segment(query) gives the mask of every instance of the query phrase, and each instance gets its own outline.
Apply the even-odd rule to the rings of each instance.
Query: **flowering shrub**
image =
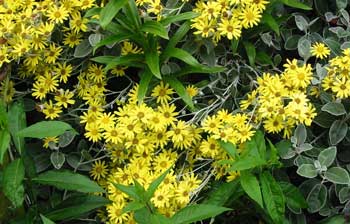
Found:
[[[0,208],[0,222],[13,223],[133,223],[148,224],[163,223],[180,224],[202,222],[209,223],[344,223],[350,206],[349,185],[349,107],[350,88],[349,70],[350,58],[348,1],[250,0],[215,0],[183,1],[169,0],[74,0],[40,1],[0,0]]]

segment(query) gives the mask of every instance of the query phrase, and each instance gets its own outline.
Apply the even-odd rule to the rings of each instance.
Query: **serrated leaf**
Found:
[[[141,27],[141,31],[150,33],[154,35],[159,36],[165,39],[169,39],[167,31],[162,23],[156,21],[150,20],[151,21],[146,21]]]
[[[318,161],[320,162],[321,166],[325,166],[328,167],[332,164],[336,157],[337,151],[336,147],[335,146],[331,146],[331,147],[325,149],[321,151],[319,155],[318,156]]]
[[[346,114],[346,111],[344,106],[343,105],[343,104],[336,102],[328,102],[328,103],[323,106],[322,106],[321,110],[329,113],[333,115],[338,116],[345,114]]]
[[[317,171],[313,164],[302,164],[302,165],[298,167],[297,172],[300,176],[306,177],[308,178],[312,178],[317,176]]]
[[[26,114],[24,110],[24,102],[22,101],[17,101],[10,106],[8,113],[8,128],[11,134],[12,138],[17,150],[21,153],[25,150],[24,149],[25,142],[23,137],[18,136],[18,132],[26,127]]]
[[[295,208],[305,208],[307,207],[307,203],[303,196],[297,187],[296,187],[290,183],[286,182],[279,182],[280,185],[282,189],[284,195],[286,199],[286,202],[290,207]]]
[[[40,138],[41,139],[47,137],[51,137],[58,136],[69,130],[74,130],[71,126],[70,124],[60,121],[41,121],[21,130],[17,133],[17,136],[22,137]]]
[[[229,142],[226,142],[219,140],[219,143],[222,149],[223,148],[225,150],[228,155],[230,155],[231,158],[236,158],[237,156],[237,151],[236,147],[233,143]]]
[[[129,202],[123,209],[123,213],[127,213],[129,212],[138,210],[144,208],[146,205],[142,203],[135,201],[131,201],[133,202]]]
[[[223,207],[213,205],[205,204],[197,204],[195,205],[191,205],[187,206],[179,211],[174,215],[173,215],[171,219],[171,223],[176,224],[188,224],[203,220],[212,217],[214,217],[226,211],[232,210],[231,209]]]
[[[341,142],[345,137],[347,133],[348,129],[348,124],[341,120],[337,120],[333,122],[329,130],[329,137],[331,145],[335,145]]]
[[[81,215],[106,205],[110,203],[111,202],[103,197],[92,195],[84,195],[82,196],[76,196],[68,198],[60,204],[56,206],[53,210],[48,212],[49,213],[45,213],[45,216],[54,221],[69,219],[78,217]]]
[[[74,173],[68,170],[63,170],[59,171],[53,170],[51,170],[41,174],[35,178],[32,179],[33,182],[39,183],[44,185],[48,185],[56,187],[60,189],[71,190],[82,192],[92,192],[90,193],[97,192],[104,192],[104,190],[95,182],[91,180],[87,177],[83,175],[76,173]]]
[[[266,171],[264,173],[260,174],[260,180],[262,193],[265,207],[270,216],[275,223],[279,223],[283,220],[285,209],[285,199],[283,193],[283,192],[280,186],[276,181],[271,174]]]
[[[2,188],[3,192],[5,195],[12,203],[15,207],[20,207],[22,204],[24,200],[24,188],[22,182],[24,179],[25,173],[25,169],[23,163],[21,159],[17,159],[13,161],[9,164],[9,165],[5,167],[2,178]]]
[[[10,143],[11,137],[9,132],[5,129],[4,130],[0,130],[0,164],[4,163],[3,162],[4,156],[8,149],[10,145]]]
[[[349,173],[344,168],[338,167],[332,167],[326,171],[324,175],[326,179],[333,183],[338,184],[350,184],[350,180]]]
[[[226,202],[230,199],[230,197],[234,195],[238,197],[239,197],[240,185],[238,179],[236,179],[230,182],[225,182],[219,183],[217,188],[213,188],[206,198],[204,202],[202,203],[208,204],[222,206],[224,206]]]
[[[101,11],[100,16],[100,25],[104,28],[107,26],[118,13],[121,8],[129,1],[127,0],[110,0],[106,5]]]
[[[262,207],[260,208],[264,208],[260,185],[259,182],[256,177],[252,174],[248,172],[243,172],[240,177],[240,181],[241,185],[244,190],[248,195],[248,196],[256,202]]]
[[[147,190],[147,198],[148,200],[152,198],[156,190],[163,181],[168,173],[170,172],[171,168],[171,167],[169,168],[163,173],[152,182],[149,186]]]

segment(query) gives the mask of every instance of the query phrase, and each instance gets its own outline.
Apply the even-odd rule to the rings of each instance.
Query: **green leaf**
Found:
[[[196,67],[197,66],[202,66],[191,54],[186,51],[179,48],[172,48],[165,52],[166,53],[162,55],[162,57],[171,58],[173,57],[178,59],[184,62],[189,65]]]
[[[140,196],[136,190],[135,186],[127,186],[119,184],[114,184],[115,187],[119,190],[123,192],[132,198],[138,201],[142,201],[142,199],[141,194]]]
[[[231,46],[232,54],[234,54],[238,51],[237,50],[239,43],[239,39],[237,39],[233,38],[231,41]]]
[[[132,36],[131,34],[119,33],[120,34],[115,34],[107,37],[96,44],[93,49],[93,54],[95,54],[95,52],[98,48],[102,46],[109,45],[116,43],[120,43],[118,42],[128,39]]]
[[[230,182],[221,182],[219,183],[217,188],[212,189],[212,190],[208,195],[203,203],[208,204],[220,206],[223,206],[230,198],[230,197],[234,195],[239,197],[240,194],[238,193],[240,189],[239,181],[235,180],[234,180]]]
[[[305,38],[301,38],[298,40],[298,44],[297,46],[299,55],[305,60],[307,60],[311,55],[310,51],[311,45],[311,41]]]
[[[140,83],[138,88],[137,97],[139,103],[141,103],[143,100],[146,94],[151,80],[153,76],[151,72],[147,69],[145,69],[140,75]]]
[[[326,171],[324,175],[326,179],[333,183],[338,184],[350,184],[350,180],[349,173],[344,168],[338,167],[332,167]]]
[[[303,124],[299,124],[295,130],[294,133],[293,137],[294,136],[296,140],[296,144],[299,146],[305,143],[305,142],[307,138],[307,132],[305,126]]]
[[[187,92],[186,89],[183,84],[179,80],[172,76],[164,76],[163,78],[165,81],[167,83],[172,87],[183,100],[191,109],[194,109],[194,105],[192,99]]]
[[[297,187],[296,187],[290,183],[286,182],[279,182],[279,186],[280,185],[286,200],[286,202],[290,207],[295,208],[307,208],[307,203],[303,196]]]
[[[131,201],[133,202],[129,202],[123,209],[123,213],[127,213],[129,212],[138,210],[144,208],[146,205],[143,203],[142,203],[135,201]]]
[[[2,98],[0,98],[0,128],[5,128],[7,126],[8,122],[8,113],[7,113],[5,104]]]
[[[75,49],[74,52],[74,57],[77,58],[83,58],[90,54],[91,53],[93,49],[88,39],[83,40]]]
[[[14,144],[19,152],[22,153],[24,150],[25,141],[24,138],[19,136],[18,132],[23,129],[27,126],[26,121],[26,115],[24,109],[24,105],[23,101],[18,101],[16,102],[10,106],[8,113],[8,127],[12,137]]]
[[[281,2],[288,6],[295,8],[306,10],[312,10],[312,8],[304,4],[297,0],[280,0],[280,2]]]
[[[129,0],[128,3],[125,8],[125,14],[127,18],[131,19],[133,24],[136,28],[138,30],[141,24],[141,20],[139,14],[139,10],[137,6],[135,1],[133,0]]]
[[[167,16],[159,22],[165,26],[170,25],[172,23],[173,23],[185,20],[188,21],[198,16],[200,14],[195,12],[192,11],[183,13],[180,14]]]
[[[323,106],[322,106],[321,110],[329,113],[333,115],[338,116],[345,114],[346,114],[346,111],[343,105],[343,104],[336,102],[328,102],[328,103]]]
[[[156,21],[150,20],[151,21],[147,21],[142,25],[141,30],[141,31],[150,33],[154,35],[159,36],[165,39],[169,39],[167,30],[165,28],[161,23]]]
[[[71,190],[82,192],[104,192],[104,190],[95,182],[91,180],[87,177],[83,175],[71,172],[72,171],[66,170],[59,171],[53,170],[51,170],[41,174],[35,178],[32,179],[33,181],[44,185],[48,185],[56,187],[60,189]]]
[[[271,174],[266,171],[264,173],[260,174],[260,180],[263,198],[265,207],[272,219],[277,223],[281,223],[284,217],[285,209],[285,200],[283,192],[280,186],[276,181]]]
[[[147,190],[147,200],[151,199],[153,196],[155,192],[158,187],[163,181],[168,173],[170,172],[171,168],[171,167],[169,168],[162,174],[153,181],[150,185]]]
[[[40,214],[41,219],[43,222],[43,224],[56,224],[54,222],[44,216],[45,215]]]
[[[248,42],[244,41],[246,42],[243,42],[243,44],[244,46],[248,57],[249,63],[251,66],[254,66],[255,64],[256,51],[255,47],[252,43]]]
[[[270,57],[267,53],[260,51],[258,53],[257,51],[256,58],[256,62],[258,62],[260,64],[265,65],[269,65],[273,66],[274,64],[272,60],[271,59],[271,55]]]
[[[293,50],[297,49],[299,40],[302,37],[299,35],[292,35],[288,37],[285,42],[284,46],[286,50]]]
[[[188,224],[203,220],[212,217],[214,217],[226,211],[232,210],[231,209],[223,207],[213,205],[205,204],[197,204],[195,205],[191,205],[187,206],[179,211],[174,215],[172,216],[171,221],[172,224]]]
[[[235,145],[230,142],[226,142],[219,140],[219,143],[221,147],[222,148],[226,151],[229,156],[230,154],[230,157],[234,159],[235,158],[237,157],[237,150]]]
[[[170,38],[166,47],[163,52],[164,52],[164,54],[171,49],[175,48],[178,42],[182,40],[183,38],[187,33],[190,29],[191,22],[190,21],[186,21],[178,28],[174,35]],[[165,58],[164,60],[166,60]]]
[[[337,120],[332,123],[332,124],[329,131],[329,137],[331,145],[335,145],[339,143],[344,139],[346,135],[348,130],[348,126],[347,123],[341,120]]]
[[[348,0],[336,0],[336,4],[338,9],[345,9],[346,8],[348,4]]]
[[[24,200],[24,188],[22,182],[24,179],[25,173],[25,169],[23,163],[21,159],[17,159],[13,161],[4,169],[2,180],[2,188],[3,192],[8,199],[12,202],[15,207],[20,207],[22,204]]]
[[[41,121],[19,131],[17,135],[20,137],[26,137],[37,138],[41,139],[47,137],[51,137],[58,136],[69,130],[74,130],[71,126],[70,124],[60,121]]]
[[[261,19],[261,21],[262,23],[267,25],[278,35],[280,35],[279,26],[279,25],[275,19],[274,18],[274,17],[267,13],[264,13]]]
[[[241,185],[244,190],[248,195],[248,196],[256,202],[262,207],[260,208],[264,208],[263,203],[260,185],[259,182],[256,177],[252,174],[248,172],[242,172],[240,177],[240,181]]]
[[[111,202],[103,197],[92,195],[85,195],[83,196],[76,196],[68,198],[60,204],[56,206],[54,210],[49,212],[45,214],[45,216],[54,221],[69,219],[78,217],[81,215],[106,205],[107,204]]]
[[[5,129],[4,130],[0,130],[0,164],[4,163],[3,162],[4,156],[8,149],[10,145],[10,143],[11,137],[9,132]]]
[[[306,200],[308,204],[308,211],[312,213],[318,212],[326,203],[327,199],[327,187],[322,184],[316,184],[312,189],[308,195],[306,199]]]
[[[301,176],[309,178],[313,178],[317,176],[317,171],[313,164],[302,164],[299,168],[298,166],[297,173]]]
[[[51,153],[50,158],[52,164],[56,169],[60,169],[63,165],[65,161],[65,155],[63,153],[58,151],[55,151]]]
[[[101,11],[100,16],[100,24],[103,28],[107,28],[106,27],[118,13],[121,8],[129,1],[127,0],[110,0],[106,5]]]
[[[345,217],[343,216],[345,215],[334,215],[334,216],[324,219],[320,222],[317,223],[319,224],[345,224],[347,221]]]
[[[232,165],[230,166],[229,171],[240,171],[249,169],[266,164],[266,161],[259,158],[253,157],[244,157],[246,158],[242,158],[236,161],[232,161]],[[220,162],[219,163],[220,165]]]
[[[145,59],[148,66],[148,67],[154,76],[155,76],[159,79],[162,79],[160,71],[159,62],[159,56],[157,50],[156,42],[153,40],[151,40],[151,45],[149,49],[145,51]]]
[[[336,157],[337,151],[336,147],[335,146],[331,146],[331,147],[325,149],[321,151],[319,155],[318,156],[318,161],[320,162],[321,166],[329,167],[332,164]]]
[[[333,56],[337,56],[341,54],[340,44],[339,42],[329,38],[326,38],[324,41],[325,44],[329,47],[331,51]]]

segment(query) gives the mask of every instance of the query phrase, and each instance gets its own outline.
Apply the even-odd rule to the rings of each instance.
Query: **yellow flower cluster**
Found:
[[[227,153],[220,147],[219,141],[229,142],[235,145],[241,146],[254,135],[255,131],[254,132],[253,127],[249,122],[249,117],[245,114],[241,114],[239,113],[234,115],[230,114],[227,110],[221,110],[215,115],[209,116],[203,120],[202,125],[202,129],[208,134],[206,139],[201,142],[199,146],[199,151],[201,152],[198,156],[202,156],[205,158],[210,158],[215,161],[226,160],[231,159]],[[230,181],[234,179],[239,174],[236,172],[228,172],[227,170],[228,166],[220,166],[213,162],[212,166],[213,166],[216,179],[220,178],[227,175],[227,180]]]
[[[73,47],[79,43],[80,31],[87,31],[87,19],[82,17],[80,11],[93,7],[94,0],[83,0],[85,1],[73,0],[52,1],[50,0],[39,1],[28,0],[24,1],[20,0],[3,0],[0,4],[0,67],[5,63],[9,63],[14,60],[24,57],[24,63],[29,66],[36,66],[39,62],[44,60],[48,63],[54,63],[62,49],[51,41],[51,35],[56,25],[62,25],[65,21],[69,21],[69,28],[64,28],[65,32],[64,44]]]
[[[161,0],[136,0],[136,4],[140,7],[144,7],[144,8],[149,15],[153,15],[157,16],[157,18],[159,21],[162,17],[162,13],[164,9],[164,5],[162,4]]]
[[[112,112],[105,112],[103,107],[91,108],[81,116],[82,122],[86,124],[86,137],[93,142],[104,142],[111,161],[107,164],[103,161],[96,161],[90,173],[92,178],[106,188],[108,198],[113,202],[106,207],[106,220],[110,223],[130,223],[134,220],[132,213],[122,213],[122,209],[131,200],[128,196],[117,189],[114,184],[132,185],[134,178],[147,189],[151,182],[169,168],[172,169],[155,193],[151,201],[159,212],[169,217],[189,203],[192,196],[200,185],[201,181],[193,172],[195,168],[202,165],[204,159],[218,160],[230,158],[219,145],[218,140],[228,141],[238,145],[251,138],[254,132],[248,122],[248,116],[240,114],[233,115],[223,110],[203,121],[202,127],[187,123],[177,118],[178,113],[175,106],[168,102],[173,91],[168,85],[162,82],[153,89],[153,95],[156,99],[156,108],[149,107],[144,103],[137,103],[137,86],[132,89],[128,96],[128,102]],[[228,173],[222,166],[214,165],[213,175],[218,179],[229,174],[228,179],[234,179],[238,174],[234,172]],[[183,165],[181,169],[177,169],[175,165],[184,156],[189,163]],[[207,135],[207,139],[202,139],[203,135]]]
[[[226,37],[231,40],[234,38],[238,39],[241,35],[243,29],[248,29],[258,24],[261,20],[262,14],[265,9],[268,2],[267,0],[209,0],[207,1],[201,0],[197,2],[193,11],[198,12],[200,15],[192,20],[192,27],[196,30],[194,33],[206,38],[210,37],[217,43],[222,37]]]
[[[312,77],[312,68],[309,64],[299,65],[297,60],[293,59],[292,61],[288,60],[286,64],[284,65],[285,69],[283,73],[279,75],[272,75],[268,73],[263,74],[263,76],[258,78],[258,88],[249,93],[247,99],[241,101],[241,109],[244,110],[251,108],[251,112],[255,122],[262,122],[265,130],[270,133],[278,133],[283,131],[283,136],[289,138],[294,127],[299,124],[302,123],[309,126],[316,115],[314,106],[312,105],[307,97],[306,88],[310,85]]]
[[[350,77],[349,73],[350,59],[350,48],[343,50],[342,55],[336,57],[331,59],[329,62],[329,66],[327,68],[328,72],[326,77],[322,80],[322,86],[325,91],[329,90],[330,91],[338,98],[348,98],[350,95]]]

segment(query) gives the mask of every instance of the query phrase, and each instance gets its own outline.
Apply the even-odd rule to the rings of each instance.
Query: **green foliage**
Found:
[[[49,137],[58,136],[65,133],[66,131],[70,130],[74,130],[71,126],[70,124],[64,122],[58,121],[42,121],[34,124],[19,131],[17,134],[20,137],[42,138]]]
[[[33,181],[41,184],[54,186],[60,189],[71,190],[82,192],[90,193],[97,192],[104,192],[104,190],[96,183],[92,181],[88,178],[85,176],[65,170],[57,171],[52,170],[41,174],[36,177],[32,179]]]

